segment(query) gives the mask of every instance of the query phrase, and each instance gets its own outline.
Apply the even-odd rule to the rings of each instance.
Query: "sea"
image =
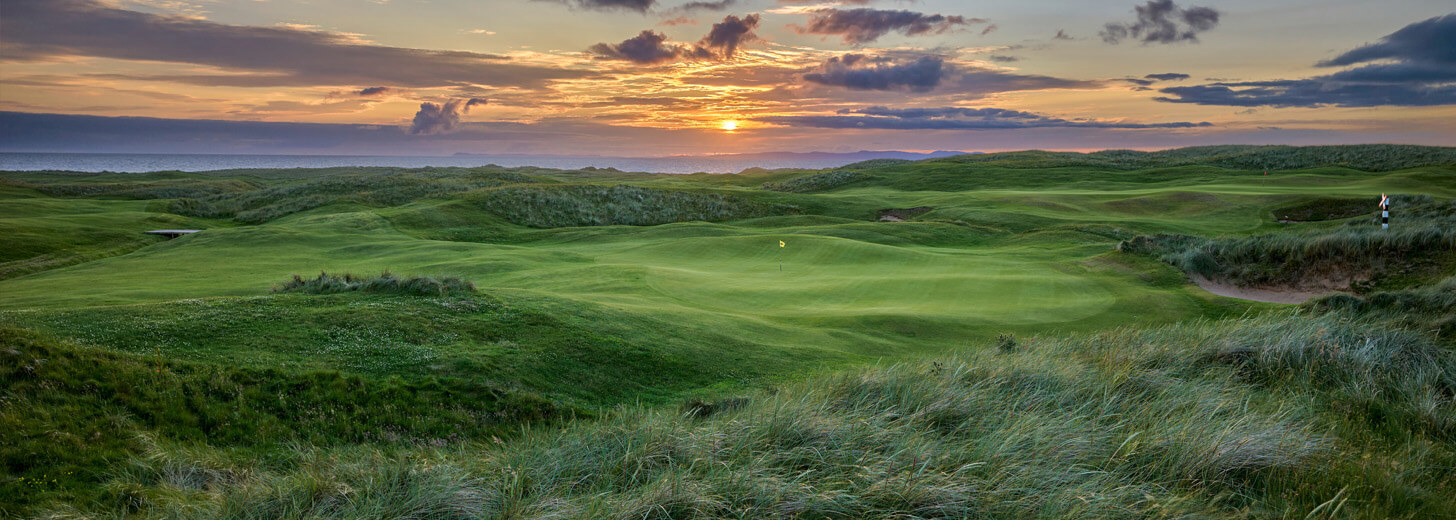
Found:
[[[490,164],[509,167],[524,166],[564,169],[576,169],[590,166],[636,172],[671,173],[735,173],[751,167],[816,169],[834,167],[875,157],[866,152],[854,153],[753,154],[714,156],[645,157],[641,158],[594,156],[482,155],[426,156],[166,154],[70,153],[38,153],[0,152],[0,171],[39,171],[48,170],[90,172],[204,171],[234,169],[339,167],[344,166],[433,167],[475,167]],[[908,155],[902,152],[885,152],[883,156],[899,158]]]

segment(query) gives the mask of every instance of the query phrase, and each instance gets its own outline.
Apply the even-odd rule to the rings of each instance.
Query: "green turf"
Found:
[[[1337,206],[1345,212],[1384,193],[1456,197],[1456,167],[1379,159],[1390,171],[1371,172],[1291,158],[1303,169],[1269,172],[1224,167],[1241,161],[1266,160],[1272,152],[1219,150],[1205,163],[1153,167],[1119,155],[1077,157],[1030,155],[859,165],[852,176],[796,171],[756,171],[734,176],[636,174],[606,170],[349,168],[134,174],[0,173],[0,221],[7,245],[0,274],[0,326],[78,349],[303,378],[334,371],[369,385],[481,385],[585,413],[765,388],[848,367],[922,359],[1005,335],[1061,334],[1255,315],[1283,306],[1215,297],[1191,285],[1181,271],[1154,258],[1116,251],[1117,244],[1143,234],[1171,233],[1235,239],[1289,229],[1333,229],[1340,221],[1279,224],[1275,210]],[[477,291],[426,296],[397,292],[273,292],[296,274],[309,279],[322,272],[373,275],[386,270],[403,276],[454,277],[473,283]],[[231,438],[169,436],[166,424],[142,423],[152,435],[227,446]],[[141,234],[146,228],[202,228],[203,232],[171,240]],[[906,222],[874,222],[885,211],[911,216]],[[1365,305],[1390,310],[1389,297]],[[764,190],[766,184],[807,189]]]

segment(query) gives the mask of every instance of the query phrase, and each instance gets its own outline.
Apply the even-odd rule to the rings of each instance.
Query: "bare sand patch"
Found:
[[[1289,304],[1298,304],[1334,291],[1332,289],[1300,289],[1288,287],[1243,287],[1221,282],[1217,282],[1197,274],[1191,274],[1191,279],[1200,287],[1209,292],[1217,295],[1254,301]]]

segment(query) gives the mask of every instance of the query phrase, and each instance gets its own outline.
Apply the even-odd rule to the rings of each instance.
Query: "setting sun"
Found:
[[[727,120],[722,123],[721,127],[724,131],[731,132],[735,131],[738,126],[738,122],[735,120]]]

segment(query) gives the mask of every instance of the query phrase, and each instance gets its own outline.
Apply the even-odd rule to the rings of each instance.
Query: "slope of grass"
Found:
[[[219,448],[238,448],[250,456],[266,457],[296,443],[323,446],[346,444],[443,444],[502,435],[526,421],[551,419],[562,413],[555,405],[530,393],[496,387],[471,378],[375,379],[333,372],[246,368],[184,362],[166,357],[115,353],[63,343],[22,329],[3,327],[0,336],[0,434],[0,514],[16,512],[53,498],[80,503],[106,499],[102,484],[120,461],[143,454],[149,438]]]
[[[1023,340],[1010,349],[983,349],[949,358],[820,378],[740,401],[706,417],[700,404],[686,412],[628,410],[606,421],[583,422],[561,429],[533,429],[502,444],[391,454],[299,447],[281,465],[265,467],[223,456],[160,446],[109,485],[117,501],[131,506],[143,517],[239,518],[250,515],[321,518],[396,517],[465,518],[974,518],[1282,517],[1431,518],[1456,513],[1453,407],[1448,397],[1456,387],[1456,358],[1412,334],[1353,326],[1337,318],[1281,317]]]
[[[858,182],[869,180],[869,176],[861,172],[849,170],[838,170],[794,178],[781,182],[769,182],[762,184],[764,189],[774,191],[803,193],[808,192],[823,191]]]

